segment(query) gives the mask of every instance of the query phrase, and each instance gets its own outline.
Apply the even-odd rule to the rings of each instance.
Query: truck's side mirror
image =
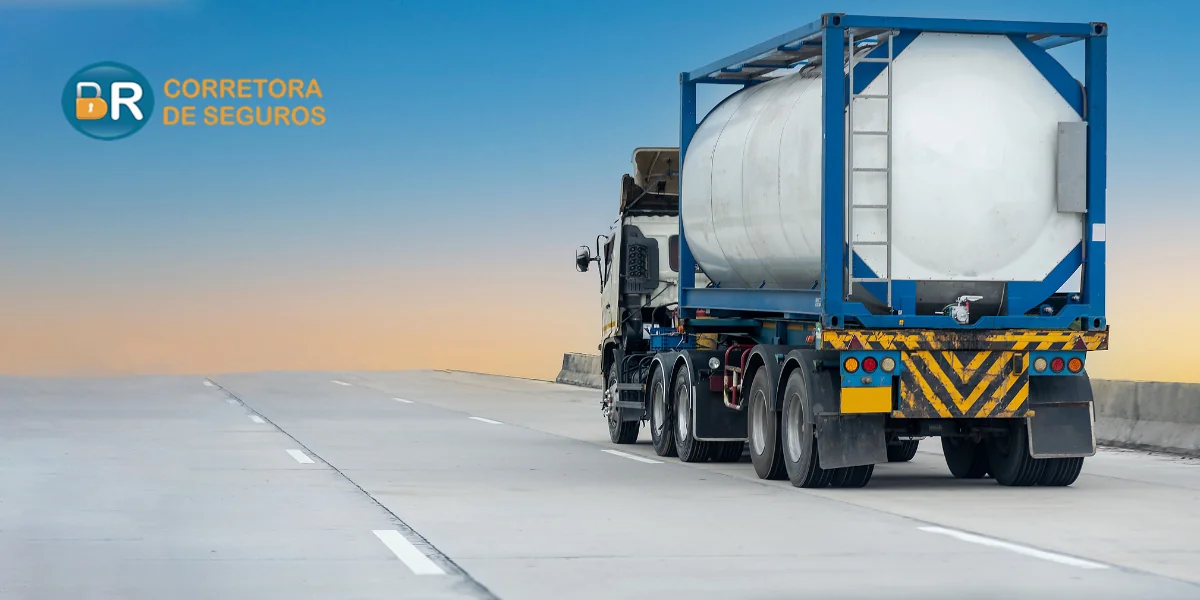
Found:
[[[577,271],[582,272],[587,272],[589,265],[593,259],[590,250],[587,246],[581,246],[577,251],[575,262],[576,264]]]

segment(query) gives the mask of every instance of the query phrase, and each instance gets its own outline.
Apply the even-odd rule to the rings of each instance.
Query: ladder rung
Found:
[[[868,99],[887,99],[891,96],[887,94],[854,94],[851,98],[859,99],[857,98]]]
[[[865,57],[854,60],[855,63],[889,63],[893,61],[888,58],[879,58]]]
[[[851,171],[860,172],[887,172],[889,169],[885,167],[853,167]]]
[[[870,135],[885,136],[890,135],[888,131],[862,130],[852,131],[852,134],[857,135]]]
[[[886,241],[857,241],[850,244],[852,246],[886,246],[890,243]]]
[[[875,209],[886,209],[890,205],[884,204],[852,204],[851,206],[852,208]]]

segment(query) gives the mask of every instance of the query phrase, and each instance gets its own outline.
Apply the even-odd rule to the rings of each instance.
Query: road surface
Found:
[[[1078,482],[1070,488],[1003,488],[990,481],[954,481],[944,467],[936,440],[926,440],[913,463],[879,466],[868,489],[807,490],[757,479],[749,463],[688,465],[655,456],[645,430],[636,446],[612,446],[598,408],[598,392],[543,382],[453,372],[427,371],[388,373],[280,373],[92,379],[0,378],[0,599],[389,599],[404,598],[602,599],[966,598],[1200,598],[1200,461],[1108,449],[1088,461]]]

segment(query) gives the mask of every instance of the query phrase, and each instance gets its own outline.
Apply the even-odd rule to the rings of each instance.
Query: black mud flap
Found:
[[[1030,377],[1030,406],[1035,416],[1028,418],[1029,450],[1032,457],[1043,458],[1089,457],[1096,454],[1096,446],[1092,402],[1093,398],[1089,378],[1085,375],[1079,376],[1052,376]]]
[[[691,370],[694,402],[693,417],[693,435],[699,441],[738,441],[745,440],[747,436],[747,411],[730,409],[724,405],[721,389],[712,390],[715,386],[710,380],[711,376],[723,377],[724,372],[723,368],[714,372],[707,365],[709,359],[713,357],[724,358],[721,352],[691,350],[683,353]]]
[[[817,416],[817,443],[821,469],[830,469],[882,463],[887,463],[887,443],[885,429],[885,416],[881,414],[846,415],[839,414],[826,414]]]

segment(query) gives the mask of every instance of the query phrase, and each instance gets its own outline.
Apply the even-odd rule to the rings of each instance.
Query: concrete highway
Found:
[[[1070,488],[1003,488],[990,480],[957,481],[945,469],[936,439],[926,440],[912,463],[879,466],[869,488],[848,490],[803,490],[757,479],[749,463],[688,465],[655,456],[645,430],[637,446],[610,445],[595,391],[535,381],[450,372],[276,373],[95,379],[0,378],[0,599],[311,599],[482,598],[527,599],[1041,598],[1200,598],[1200,460],[1104,449]]]

